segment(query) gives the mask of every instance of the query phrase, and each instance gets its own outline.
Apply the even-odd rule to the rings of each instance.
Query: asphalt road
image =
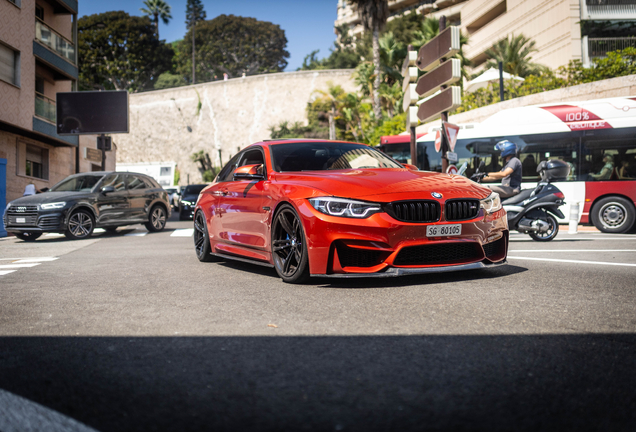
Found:
[[[119,230],[114,236],[101,233],[86,241],[69,241],[61,237],[43,237],[34,243],[0,238],[0,430],[96,430],[103,431],[176,430],[349,430],[353,431],[416,430],[636,430],[636,235],[567,234],[567,226],[552,243],[537,243],[520,234],[512,234],[508,265],[493,270],[372,280],[315,279],[305,286],[283,284],[272,269],[237,263],[199,263],[194,254],[190,222],[170,222],[166,231],[148,235],[141,225]]]

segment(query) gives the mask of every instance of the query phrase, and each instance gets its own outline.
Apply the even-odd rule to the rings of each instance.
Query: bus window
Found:
[[[522,180],[535,182],[540,179],[536,169],[540,162],[546,160],[558,159],[570,164],[570,172],[566,180],[573,181],[577,179],[576,167],[579,162],[578,137],[570,137],[557,139],[554,135],[527,135],[522,137],[524,144],[520,149],[518,156],[522,164]]]
[[[380,146],[380,150],[392,158],[401,163],[411,163],[410,143],[398,143],[394,144],[386,144]]]
[[[593,181],[606,181],[636,179],[636,140],[632,138],[622,139],[595,139],[585,138],[583,143],[582,180]]]

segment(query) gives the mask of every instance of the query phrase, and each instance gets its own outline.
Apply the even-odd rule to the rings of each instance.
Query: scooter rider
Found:
[[[502,199],[509,198],[518,194],[521,188],[522,174],[522,162],[516,157],[517,149],[517,145],[509,140],[505,140],[498,142],[495,146],[495,150],[501,150],[501,157],[504,161],[505,165],[501,171],[488,173],[483,177],[482,181],[496,181],[501,179],[501,185],[488,185],[488,187],[495,192],[497,192]]]

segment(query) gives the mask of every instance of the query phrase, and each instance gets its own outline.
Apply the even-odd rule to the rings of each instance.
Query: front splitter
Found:
[[[311,277],[340,278],[385,278],[403,276],[417,274],[449,272],[492,268],[507,264],[507,259],[500,262],[487,264],[482,262],[450,266],[418,268],[398,268],[392,267],[383,272],[373,273],[358,273],[324,274],[312,274]]]

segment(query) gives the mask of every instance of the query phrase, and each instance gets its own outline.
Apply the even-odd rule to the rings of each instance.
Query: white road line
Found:
[[[15,264],[41,262],[46,262],[53,261],[59,259],[58,257],[46,257],[42,258],[26,258],[17,260],[13,262]]]
[[[170,236],[173,237],[190,237],[192,236],[194,232],[194,228],[189,228],[187,229],[178,229],[172,232]]]
[[[34,263],[14,264],[4,264],[0,265],[0,269],[19,268],[26,268],[33,267],[39,265],[40,265],[39,261],[38,263]]]
[[[562,249],[557,249],[553,250],[515,250],[512,252],[636,252],[636,249],[626,250],[582,250]]]
[[[2,276],[16,271],[17,270],[0,270],[0,276]]]
[[[102,233],[106,232],[105,229],[101,228],[95,228],[93,232],[96,233]]]
[[[144,236],[148,234],[148,232],[134,232],[130,233],[124,234],[124,236]]]
[[[597,265],[623,266],[636,267],[636,264],[626,263],[599,262],[593,261],[572,260],[560,259],[539,258],[533,257],[520,257],[507,255],[509,256],[506,258],[532,260],[541,261],[545,261],[563,263],[590,264]]]
[[[54,238],[64,237],[64,234],[56,233],[49,233],[47,234],[43,237]]]
[[[636,241],[636,237],[596,237],[592,238],[586,237],[588,238],[580,237],[572,237],[568,238],[556,238],[551,241],[554,242],[562,241],[591,240],[629,240]],[[533,239],[528,237],[529,238],[510,238],[510,242],[534,241]]]
[[[15,257],[17,258],[0,258],[0,261],[10,261],[25,260],[29,260],[32,262],[36,262],[51,261],[56,260],[59,258],[57,257],[37,257],[19,258]]]

